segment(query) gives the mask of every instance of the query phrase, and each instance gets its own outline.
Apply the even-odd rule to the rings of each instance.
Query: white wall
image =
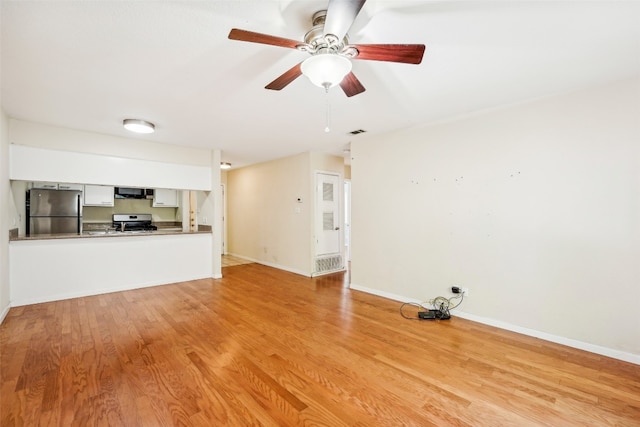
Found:
[[[10,218],[13,218],[12,199],[10,195],[9,176],[9,148],[8,125],[8,119],[1,107],[0,110],[0,205],[2,210],[0,212],[0,323],[4,319],[10,307],[10,289],[9,266],[9,229],[14,227],[10,227]]]
[[[298,155],[232,170],[227,173],[227,222],[229,253],[289,271],[309,276],[311,275],[311,255],[309,249],[309,242],[311,234],[310,153]],[[305,201],[301,205],[295,201],[299,196]],[[296,213],[296,208],[300,208],[300,212]]]
[[[314,274],[314,217],[315,171],[319,170],[343,174],[344,166],[342,158],[321,153],[309,152],[237,169],[231,170],[227,173],[227,208],[228,252],[267,265],[308,276]],[[298,197],[302,199],[302,203],[297,202]]]
[[[640,261],[640,78],[580,92],[536,101],[450,123],[428,126],[352,142],[352,287],[401,300],[424,301],[437,296],[452,296],[449,290],[452,284],[470,288],[470,297],[461,305],[459,315],[640,363]]]

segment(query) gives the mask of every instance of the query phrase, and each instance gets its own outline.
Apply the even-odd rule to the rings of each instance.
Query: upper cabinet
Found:
[[[178,191],[170,189],[154,189],[154,196],[152,206],[155,207],[178,207]]]
[[[45,182],[40,181],[36,182],[33,182],[31,187],[35,189],[53,189],[57,190],[58,188],[58,183],[54,182]]]
[[[73,184],[63,183],[59,183],[58,185],[58,189],[61,190],[78,190],[83,191],[83,187],[85,187],[81,184]]]
[[[114,207],[114,186],[90,185],[84,185],[84,206],[93,206]]]
[[[38,189],[43,189],[66,190],[78,190],[83,191],[83,184],[74,184],[64,183],[50,182],[36,181],[31,183],[31,188]]]

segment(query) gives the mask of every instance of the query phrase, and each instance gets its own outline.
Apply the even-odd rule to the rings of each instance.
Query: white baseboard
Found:
[[[245,256],[230,252],[227,252],[225,255],[231,256],[237,258],[238,258],[251,262],[258,262],[259,264],[259,261],[257,261],[251,258],[249,258]]]
[[[509,323],[489,318],[474,315],[454,309],[452,313],[458,317],[495,327],[530,336],[574,348],[605,356],[635,364],[640,365],[640,355],[637,355],[605,347],[568,338],[514,325]]]
[[[640,366],[640,355],[626,352],[576,340],[523,327],[498,320],[475,315],[455,309],[451,313],[461,318],[506,330],[537,338],[574,348],[616,359],[635,364]],[[361,286],[351,283],[350,288],[354,290],[360,291],[389,299],[396,301],[405,302],[422,303],[423,301],[405,297],[398,295],[374,289]]]
[[[10,302],[0,313],[0,324],[2,324],[9,311],[12,306]]]
[[[346,271],[345,267],[334,270],[331,270],[322,272],[318,272],[312,273],[310,277],[318,277],[332,274]]]
[[[307,277],[311,277],[310,273],[284,266],[278,264],[270,263],[265,261],[252,258],[232,253],[229,253],[229,255],[248,261],[274,268],[286,271]]]
[[[407,302],[420,303],[425,301],[421,301],[394,294],[393,294],[375,289],[365,287],[361,286],[351,283],[350,286],[351,289],[360,291],[389,299],[396,301],[403,302]]]

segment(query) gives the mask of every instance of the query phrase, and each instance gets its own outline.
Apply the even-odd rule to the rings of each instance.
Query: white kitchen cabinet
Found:
[[[38,189],[52,189],[57,190],[58,188],[58,183],[54,182],[32,182],[32,184],[31,188]]]
[[[76,190],[83,191],[83,187],[85,187],[81,184],[58,183],[58,189],[61,190]]]
[[[84,206],[93,206],[114,207],[114,186],[90,185],[84,185]]]
[[[36,189],[43,189],[66,190],[76,190],[83,191],[83,184],[56,183],[58,182],[46,182],[38,181],[31,183],[31,188]]]
[[[152,206],[155,207],[178,207],[178,191],[170,189],[154,189],[154,196]]]

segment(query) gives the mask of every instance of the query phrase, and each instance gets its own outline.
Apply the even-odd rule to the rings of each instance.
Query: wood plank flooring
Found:
[[[246,264],[254,262],[239,257],[227,254],[228,255],[222,255],[222,267],[226,267]]]
[[[446,321],[410,321],[399,316],[399,303],[348,289],[344,274],[311,279],[256,264],[225,267],[223,279],[196,281],[36,305],[13,308],[0,328],[0,425],[7,426],[502,426],[640,426],[640,367],[457,318]]]

